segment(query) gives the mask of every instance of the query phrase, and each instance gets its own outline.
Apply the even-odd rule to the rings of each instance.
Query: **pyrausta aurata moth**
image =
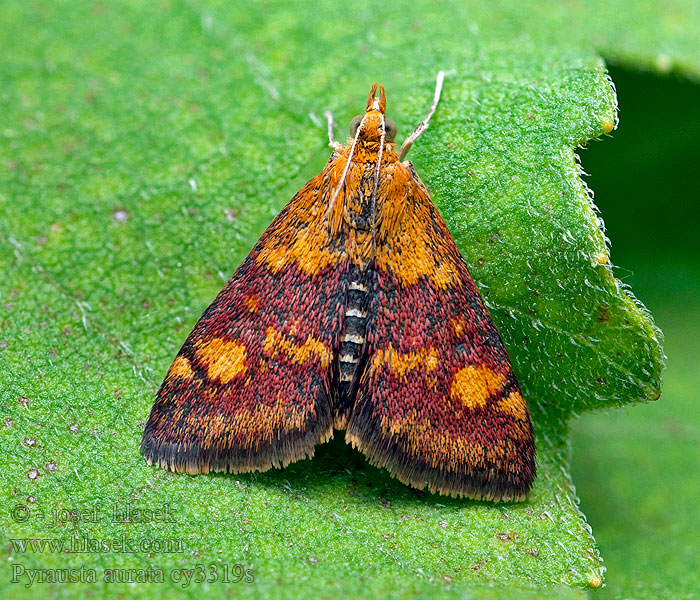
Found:
[[[332,437],[334,429],[345,430],[345,439],[378,466],[409,486],[449,495],[500,501],[523,499],[535,477],[535,451],[530,417],[503,343],[447,227],[412,164],[403,157],[426,128],[439,100],[443,77],[440,72],[431,111],[396,152],[396,124],[385,116],[386,98],[383,86],[372,85],[364,115],[353,118],[347,146],[333,140],[332,117],[328,113],[331,156],[323,171],[307,183],[280,212],[190,333],[164,379],[146,425],[141,448],[150,463],[184,473],[265,471],[313,455],[316,446]]]

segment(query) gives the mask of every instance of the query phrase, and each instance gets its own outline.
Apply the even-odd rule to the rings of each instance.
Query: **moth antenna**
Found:
[[[326,213],[327,219],[330,215],[337,197],[345,182],[350,165],[352,161],[360,133],[364,125],[366,116],[365,115],[358,126],[351,148],[350,152],[343,171],[340,181],[333,194]],[[376,84],[374,84],[373,89],[376,89]]]
[[[383,111],[381,115],[382,121],[382,129],[378,154],[374,177],[373,188],[371,198],[371,226],[373,249],[373,254],[376,255],[376,202],[380,177],[380,170],[383,154],[383,150],[385,139],[385,120]],[[380,87],[380,103],[383,96],[384,87]],[[384,107],[385,105],[385,96],[384,98]]]
[[[333,130],[334,123],[332,114],[330,111],[326,111],[324,114],[327,120],[328,135],[329,141],[329,145],[333,150],[337,150],[343,145],[334,139]]]
[[[412,133],[402,144],[399,154],[399,161],[403,161],[405,157],[412,145],[428,127],[429,121],[435,112],[440,99],[444,78],[444,72],[440,71],[437,76],[436,85],[432,104],[429,112],[425,119],[419,123]]]

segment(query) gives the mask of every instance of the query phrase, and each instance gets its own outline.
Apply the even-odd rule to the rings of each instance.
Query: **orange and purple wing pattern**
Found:
[[[332,436],[331,367],[338,341],[344,292],[342,254],[331,250],[322,235],[313,235],[313,217],[307,212],[316,202],[320,180],[313,180],[283,209],[221,292],[199,320],[179,352],[162,385],[145,428],[141,448],[151,463],[180,472],[249,471],[279,467],[313,454],[315,446]]]
[[[511,367],[506,350],[451,235],[410,163],[406,173],[395,173],[393,177],[406,176],[407,197],[401,200],[400,224],[389,245],[379,245],[366,333],[367,361],[345,438],[361,450],[373,464],[385,468],[401,481],[412,486],[444,494],[490,500],[521,499],[529,489],[535,474],[533,435],[528,410]]]
[[[180,472],[268,470],[314,454],[315,446],[331,437],[334,429],[346,429],[346,440],[366,455],[368,460],[410,486],[443,494],[499,501],[523,499],[535,478],[535,449],[529,413],[502,341],[450,233],[411,164],[400,159],[427,124],[423,121],[397,154],[394,143],[395,125],[384,116],[386,101],[382,87],[377,99],[375,85],[369,95],[366,114],[353,120],[348,146],[332,143],[335,150],[323,171],[304,186],[279,214],[191,332],[169,370],[148,418],[141,447],[149,462]]]

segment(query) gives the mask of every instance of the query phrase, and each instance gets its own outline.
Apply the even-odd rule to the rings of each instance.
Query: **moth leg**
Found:
[[[436,110],[440,97],[444,79],[444,72],[440,71],[437,76],[437,77],[433,101],[429,112],[425,119],[419,123],[412,133],[402,144],[399,154],[399,161],[403,161],[405,157],[412,145],[428,127],[429,120],[430,120]]]
[[[332,113],[330,111],[326,111],[323,115],[327,118],[328,130],[329,146],[334,150],[338,150],[343,145],[335,140],[333,134],[333,126],[334,122]]]

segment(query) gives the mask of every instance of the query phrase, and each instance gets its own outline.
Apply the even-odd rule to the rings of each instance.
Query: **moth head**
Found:
[[[379,96],[376,95],[378,85],[374,83],[368,96],[366,111],[365,115],[357,115],[351,120],[349,129],[351,137],[355,138],[361,125],[360,138],[370,140],[379,140],[383,131],[385,142],[391,143],[395,141],[397,130],[396,123],[390,118],[385,116],[386,104],[386,98],[384,86],[379,86]]]
[[[381,134],[381,128],[385,127],[385,142],[394,142],[397,134],[397,127],[395,122],[389,117],[384,117],[384,123],[382,124],[380,119],[367,119],[363,128],[369,132],[370,127],[374,125],[373,129],[377,131],[377,136],[366,136],[369,137],[379,137]],[[358,128],[363,119],[367,115],[357,115],[351,120],[349,128],[350,136],[354,138],[357,133]]]

